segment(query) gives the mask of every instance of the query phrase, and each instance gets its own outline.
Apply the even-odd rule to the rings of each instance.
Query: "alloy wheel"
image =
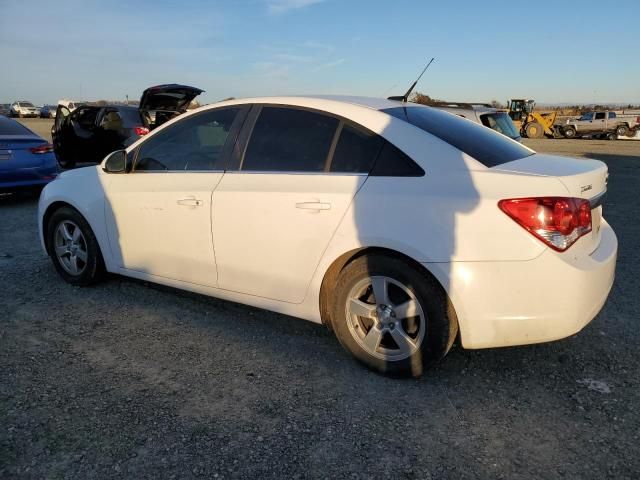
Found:
[[[419,350],[425,336],[426,324],[426,316],[416,296],[406,285],[386,276],[371,276],[358,281],[349,292],[345,309],[349,332],[360,346],[370,355],[386,361],[399,361],[410,357]]]
[[[54,240],[54,245],[55,253],[59,263],[67,273],[76,276],[81,275],[87,265],[88,254],[86,241],[80,228],[73,222],[69,220],[64,220],[58,224],[55,231]]]

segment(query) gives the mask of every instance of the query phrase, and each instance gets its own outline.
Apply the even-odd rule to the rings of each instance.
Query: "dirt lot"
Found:
[[[335,339],[322,327],[288,317],[117,277],[92,288],[78,289],[63,283],[39,247],[36,230],[36,199],[21,197],[0,198],[0,478],[380,478],[637,479],[640,475],[640,343],[639,316],[640,225],[636,213],[640,208],[640,142],[544,140],[527,143],[537,150],[602,159],[610,166],[609,194],[603,210],[620,239],[619,265],[613,293],[601,314],[580,334],[559,342],[527,347],[473,351],[455,348],[443,363],[418,380],[394,380],[366,371],[343,352]],[[25,122],[47,131],[51,122],[34,120]]]

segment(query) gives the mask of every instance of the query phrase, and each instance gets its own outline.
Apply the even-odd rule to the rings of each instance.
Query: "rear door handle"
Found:
[[[301,209],[314,210],[318,211],[323,210],[329,210],[332,204],[323,202],[315,201],[308,201],[306,202],[300,202],[296,203],[296,208]]]
[[[185,206],[193,207],[200,206],[202,205],[202,201],[197,199],[194,197],[189,197],[177,200],[177,204]]]

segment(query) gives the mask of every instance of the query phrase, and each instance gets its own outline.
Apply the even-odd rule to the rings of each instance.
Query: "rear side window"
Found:
[[[321,114],[300,109],[273,107],[263,107],[258,117],[248,142],[241,169],[245,171],[319,172],[324,171],[335,132],[339,123],[338,119]]]
[[[610,119],[615,119],[616,117],[616,113],[614,112],[609,112],[608,117]]]
[[[349,173],[369,173],[383,144],[384,140],[379,136],[370,131],[347,124],[344,124],[337,142],[330,168],[330,172]]]
[[[235,119],[239,112],[240,108],[228,108],[210,111],[186,118],[151,136],[140,146],[134,171],[195,171],[221,170],[225,168],[223,150]]]
[[[595,118],[597,120],[601,120],[605,119],[605,112],[597,112]]]
[[[511,138],[514,139],[521,138],[511,119],[506,113],[498,112],[497,113],[485,114],[480,116],[480,119],[483,125]]]
[[[409,123],[435,136],[472,157],[487,167],[492,167],[532,155],[533,151],[491,130],[473,122],[466,121],[456,116],[428,107],[410,106],[381,110],[386,113]]]
[[[33,135],[33,132],[32,132],[18,122],[11,119],[0,116],[0,135]]]

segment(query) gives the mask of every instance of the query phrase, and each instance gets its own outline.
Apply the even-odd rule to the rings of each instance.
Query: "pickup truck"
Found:
[[[606,136],[610,134],[617,136],[625,136],[629,135],[633,136],[640,126],[640,116],[632,115],[619,115],[612,111],[594,111],[585,113],[577,119],[568,119],[561,129],[562,134],[567,138],[601,135]]]

